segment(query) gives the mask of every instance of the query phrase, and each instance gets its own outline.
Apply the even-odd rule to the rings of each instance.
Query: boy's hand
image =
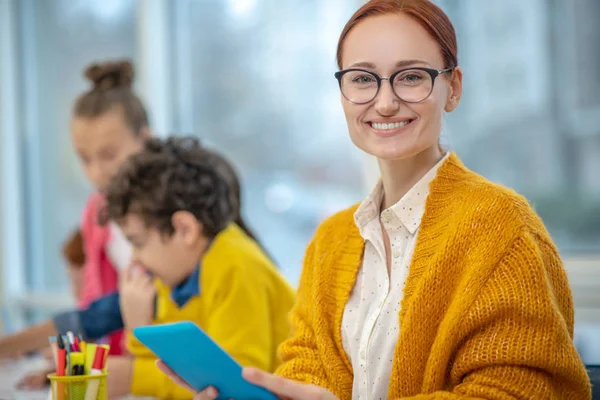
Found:
[[[154,316],[156,290],[151,277],[139,266],[134,265],[127,268],[122,274],[120,278],[120,304],[123,321],[126,329],[132,330],[137,327],[151,324]]]

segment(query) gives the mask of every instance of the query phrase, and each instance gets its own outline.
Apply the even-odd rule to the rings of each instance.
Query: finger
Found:
[[[279,396],[283,396],[288,397],[292,400],[309,399],[314,399],[319,398],[315,386],[303,384],[287,379],[271,374],[255,368],[244,368],[242,374],[244,379],[253,384],[263,387],[268,390]]]
[[[146,288],[153,288],[154,286],[154,281],[150,276],[146,275],[142,276],[144,277],[140,277],[140,281],[139,282]]]
[[[26,376],[22,378],[17,382],[16,387],[18,389],[22,389],[26,388],[29,384],[30,377],[28,376]]]
[[[172,370],[161,360],[156,360],[156,364],[160,371],[169,377],[173,382],[187,390],[195,394],[199,393],[184,381]]]
[[[216,389],[212,387],[209,387],[196,395],[193,399],[194,400],[213,400],[217,398],[218,397],[218,393]]]
[[[143,281],[143,279],[147,277],[147,275],[144,268],[138,264],[134,263],[129,266],[125,271],[128,281],[133,282],[138,282]]]
[[[27,375],[20,380],[17,384],[17,388],[21,389],[32,390],[40,389],[45,387],[49,383],[47,377],[42,373],[34,373]]]
[[[133,282],[140,287],[145,287],[153,285],[153,279],[149,275],[142,271],[136,271],[138,272],[134,272],[130,279]]]
[[[161,360],[157,360],[156,363],[157,367],[175,383],[178,385],[196,395],[192,400],[212,400],[218,398],[218,392],[214,387],[209,387],[204,390],[199,392],[190,386],[184,381],[171,369]]]
[[[148,286],[145,281],[141,280],[137,277],[134,277],[130,279],[129,283],[129,287],[134,291],[138,293],[147,291],[148,290]]]
[[[126,268],[122,270],[120,274],[120,278],[124,278],[125,280],[129,280],[134,274],[134,268],[137,266],[134,264],[129,264]]]

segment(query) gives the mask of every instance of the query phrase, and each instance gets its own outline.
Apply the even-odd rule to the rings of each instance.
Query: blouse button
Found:
[[[383,222],[388,223],[392,220],[392,211],[388,209],[389,210],[385,210],[382,214],[382,218]]]

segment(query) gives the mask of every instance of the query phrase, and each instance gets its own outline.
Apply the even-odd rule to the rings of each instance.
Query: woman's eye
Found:
[[[353,83],[362,84],[375,82],[375,80],[372,76],[368,75],[361,75],[354,77],[352,80]]]
[[[403,84],[412,85],[416,85],[420,84],[424,81],[425,77],[421,73],[415,72],[410,72],[400,76],[396,79],[397,81],[402,83]]]

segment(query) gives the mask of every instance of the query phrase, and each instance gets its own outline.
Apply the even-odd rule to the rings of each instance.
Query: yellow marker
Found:
[[[69,356],[71,363],[71,375],[73,376],[78,375],[82,375],[83,371],[79,372],[78,368],[83,368],[84,362],[84,357],[83,353],[79,352],[70,352]]]
[[[81,353],[85,356],[83,357],[87,357],[86,350],[87,343],[84,341],[80,341],[80,343],[79,344]]]
[[[85,345],[85,361],[84,370],[86,375],[89,375],[91,371],[96,351],[97,345],[92,343],[90,343]]]
[[[71,352],[69,355],[70,358],[72,371],[71,376],[83,376],[85,372],[84,371],[84,364],[85,358],[82,352]],[[70,383],[71,388],[70,395],[70,400],[84,400],[86,388],[86,384],[84,380],[80,381],[75,381],[72,383]]]

